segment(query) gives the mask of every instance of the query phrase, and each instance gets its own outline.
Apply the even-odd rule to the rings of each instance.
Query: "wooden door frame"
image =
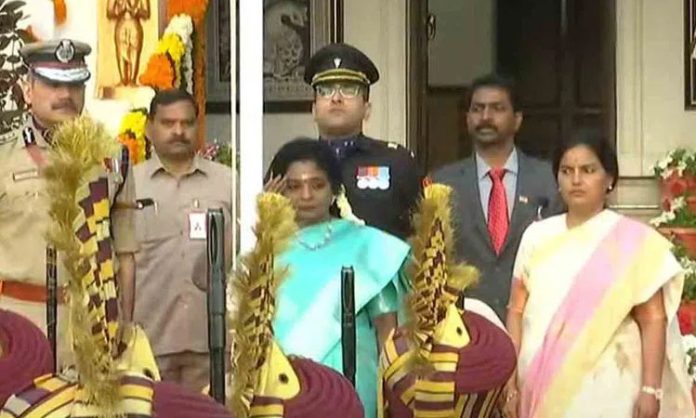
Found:
[[[617,84],[616,59],[617,27],[616,0],[606,0],[606,10],[609,15],[607,19],[608,25],[602,29],[606,31],[606,38],[610,44],[603,58],[611,76],[607,78],[609,85],[605,87],[605,94],[607,94],[607,132],[605,133],[607,138],[615,149],[617,145]]]
[[[428,157],[428,111],[427,107],[428,77],[428,45],[427,34],[428,0],[408,0],[406,17],[408,34],[406,47],[407,58],[406,114],[407,134],[406,143],[416,154],[416,158],[422,167],[427,167]],[[610,43],[603,59],[609,72],[607,79],[608,84],[604,90],[606,95],[607,111],[606,136],[615,147],[616,143],[617,110],[616,85],[616,0],[606,0],[607,26],[601,29],[606,31],[606,38]],[[565,4],[568,0],[562,0]]]
[[[426,27],[428,12],[428,0],[408,0],[406,16],[408,33],[406,51],[407,55],[406,118],[407,132],[406,145],[414,152],[421,167],[427,167],[428,155],[428,141],[427,108],[428,53],[427,49],[428,45]]]

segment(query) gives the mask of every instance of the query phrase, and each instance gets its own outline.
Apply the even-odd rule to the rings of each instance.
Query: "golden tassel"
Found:
[[[78,203],[88,194],[89,184],[98,179],[105,173],[102,167],[104,160],[116,153],[120,146],[109,137],[102,125],[84,116],[63,124],[54,132],[47,165],[44,171],[49,199],[49,214],[53,222],[49,229],[47,239],[63,256],[63,262],[68,273],[68,288],[70,315],[70,331],[80,385],[84,390],[89,403],[100,408],[104,417],[117,416],[117,407],[119,400],[119,383],[114,360],[111,354],[114,342],[111,338],[116,330],[110,333],[102,310],[90,305],[91,292],[100,292],[89,281],[96,263],[93,250],[88,249],[75,233],[78,228],[88,220]],[[94,326],[101,327],[102,332],[93,333]]]
[[[297,229],[294,211],[289,200],[281,195],[273,193],[264,193],[257,200],[258,220],[254,229],[257,240],[254,249],[242,258],[242,267],[232,280],[236,294],[239,298],[239,304],[235,314],[230,318],[231,328],[230,334],[234,341],[233,360],[235,374],[231,396],[227,404],[236,417],[247,418],[255,389],[259,383],[261,368],[269,356],[273,338],[272,323],[275,310],[276,291],[283,278],[288,274],[287,269],[276,269],[274,263],[277,256],[286,248]]]
[[[421,374],[427,373],[431,368],[428,358],[432,349],[434,332],[437,324],[445,318],[448,308],[454,303],[465,288],[474,284],[478,279],[478,271],[473,267],[452,262],[453,234],[450,203],[452,188],[441,184],[431,184],[424,189],[424,196],[419,205],[419,209],[414,218],[415,234],[411,241],[413,256],[413,261],[410,267],[409,275],[412,279],[413,292],[409,297],[407,306],[410,319],[407,330],[415,355],[411,357],[409,367]]]

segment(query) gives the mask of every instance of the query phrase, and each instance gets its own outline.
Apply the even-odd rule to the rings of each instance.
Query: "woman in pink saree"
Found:
[[[523,235],[515,264],[507,320],[507,326],[518,352],[518,375],[510,381],[506,396],[508,417],[527,418],[694,418],[694,411],[676,314],[683,286],[682,269],[670,252],[671,244],[658,233],[646,225],[606,209],[605,199],[615,186],[618,178],[618,166],[616,154],[602,137],[590,131],[584,131],[560,147],[554,158],[554,167],[561,194],[568,208],[568,212],[530,225]]]

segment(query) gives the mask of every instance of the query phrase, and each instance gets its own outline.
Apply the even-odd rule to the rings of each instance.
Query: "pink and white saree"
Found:
[[[660,414],[661,418],[694,417],[694,411],[690,396],[690,383],[685,366],[685,355],[682,348],[676,315],[683,285],[682,269],[670,252],[670,243],[655,231],[647,226],[606,209],[579,227],[567,229],[564,214],[531,225],[522,238],[514,270],[513,286],[523,286],[528,296],[522,318],[522,337],[518,366],[518,383],[522,418],[630,418],[635,400],[641,388],[641,344],[639,327],[631,315],[632,308],[646,301],[662,288],[668,321],[667,343],[662,385],[664,393]]]

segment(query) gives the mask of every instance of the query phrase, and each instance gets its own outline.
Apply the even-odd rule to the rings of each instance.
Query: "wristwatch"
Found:
[[[657,388],[649,386],[644,386],[641,388],[641,392],[651,395],[652,395],[659,401],[661,401],[663,397],[663,393],[662,389]]]

